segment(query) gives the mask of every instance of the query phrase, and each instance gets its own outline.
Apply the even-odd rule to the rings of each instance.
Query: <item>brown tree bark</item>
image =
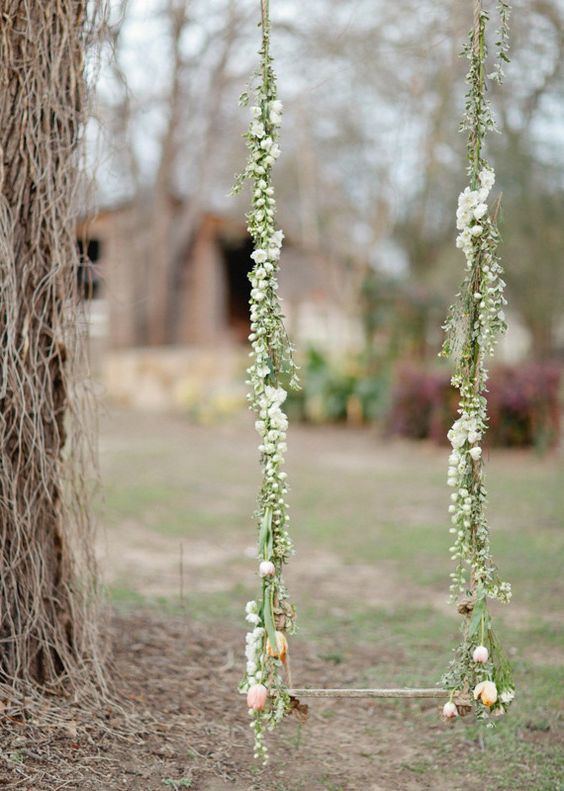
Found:
[[[85,113],[84,61],[86,1],[70,0],[4,0],[0,28],[0,342],[1,356],[0,374],[0,683],[5,691],[44,687],[56,691],[96,664],[92,537],[86,506],[86,491],[80,469],[80,437],[75,430],[88,431],[81,415],[74,373],[81,351],[76,232],[77,197],[80,185],[79,144]]]

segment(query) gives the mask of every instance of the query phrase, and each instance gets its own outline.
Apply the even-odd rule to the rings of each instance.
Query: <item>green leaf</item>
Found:
[[[259,535],[259,557],[269,560],[272,548],[272,510],[268,507],[265,511],[261,524]]]
[[[273,612],[273,590],[271,585],[265,582],[265,586],[268,586],[265,592],[263,613],[265,626],[268,638],[272,647],[277,650],[276,630],[275,628]]]
[[[479,632],[482,620],[485,615],[485,602],[486,604],[485,592],[482,586],[478,586],[476,602],[474,606],[468,629],[468,636],[472,637]]]

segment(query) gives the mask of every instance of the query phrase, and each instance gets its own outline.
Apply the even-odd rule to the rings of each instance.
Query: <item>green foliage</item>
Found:
[[[384,416],[388,406],[390,374],[388,366],[384,364],[375,364],[363,354],[340,361],[335,361],[318,349],[309,348],[302,366],[302,390],[290,394],[288,400],[288,413],[291,418],[318,423],[348,421],[355,423],[374,421]]]

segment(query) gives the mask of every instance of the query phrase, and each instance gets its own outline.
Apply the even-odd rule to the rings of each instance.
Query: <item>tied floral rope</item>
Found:
[[[464,618],[461,642],[441,683],[451,692],[442,712],[449,720],[474,708],[480,720],[503,714],[515,695],[511,667],[493,632],[487,599],[496,599],[507,604],[511,596],[510,584],[501,581],[491,555],[488,524],[485,513],[487,497],[481,444],[488,424],[486,390],[488,377],[487,360],[492,357],[499,337],[506,329],[503,308],[505,304],[503,273],[497,250],[500,239],[496,219],[499,203],[491,212],[487,202],[495,180],[494,171],[484,157],[483,148],[487,132],[496,128],[490,104],[486,97],[486,30],[489,17],[479,0],[474,1],[474,26],[463,52],[469,61],[465,112],[460,129],[468,134],[467,154],[470,183],[459,197],[456,219],[459,232],[456,243],[466,257],[466,274],[455,304],[451,307],[445,326],[446,338],[441,354],[454,356],[456,363],[452,383],[460,392],[458,416],[447,436],[453,448],[449,458],[448,485],[454,489],[449,510],[452,522],[451,532],[455,537],[451,552],[457,566],[451,577],[451,594]],[[509,3],[497,2],[500,24],[497,33],[497,59],[489,78],[501,83],[503,76],[502,64],[507,61]]]
[[[275,226],[275,201],[272,183],[272,167],[280,152],[278,141],[283,105],[277,98],[275,77],[270,54],[270,28],[267,0],[262,0],[262,46],[260,50],[260,66],[256,76],[256,102],[251,108],[252,119],[246,137],[249,158],[245,170],[235,179],[234,192],[238,192],[247,179],[252,185],[252,206],[247,216],[248,230],[254,242],[253,267],[249,275],[252,287],[250,302],[250,337],[252,362],[248,370],[249,400],[256,417],[255,427],[260,437],[259,448],[263,483],[258,496],[257,519],[259,528],[258,551],[261,586],[259,598],[246,604],[246,619],[252,626],[246,637],[246,672],[239,689],[246,694],[255,737],[255,757],[267,761],[264,727],[272,729],[291,707],[285,675],[288,668],[288,644],[286,634],[295,632],[295,614],[283,582],[282,567],[293,551],[287,528],[289,517],[285,497],[287,493],[286,474],[283,469],[288,420],[283,408],[287,393],[282,383],[284,377],[292,388],[299,387],[293,357],[293,350],[284,327],[277,282],[280,254],[284,233]],[[243,93],[241,104],[248,104],[248,93]]]

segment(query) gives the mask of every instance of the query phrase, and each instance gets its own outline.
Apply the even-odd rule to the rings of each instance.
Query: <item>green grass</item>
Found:
[[[459,620],[454,610],[436,605],[447,598],[449,573],[448,492],[445,484],[446,450],[420,445],[384,445],[375,437],[338,430],[294,429],[290,434],[289,468],[293,519],[291,527],[303,572],[291,578],[299,613],[300,633],[315,644],[319,657],[338,672],[358,649],[368,658],[356,680],[363,685],[434,685],[445,668],[458,636]],[[557,734],[561,715],[558,698],[564,679],[557,652],[563,642],[556,623],[562,600],[564,492],[561,460],[520,453],[494,452],[487,465],[493,546],[503,577],[513,582],[514,604],[494,611],[497,630],[514,661],[518,695],[509,715],[493,729],[465,722],[454,728],[437,727],[436,712],[411,707],[409,727],[421,748],[416,758],[403,767],[417,779],[432,777],[437,761],[449,764],[454,788],[526,789],[530,791],[557,791],[562,770]],[[169,613],[180,609],[191,618],[218,625],[226,621],[243,625],[243,605],[255,592],[254,562],[243,556],[242,549],[254,542],[253,512],[257,484],[256,439],[246,428],[193,428],[177,420],[147,419],[140,438],[136,421],[124,422],[116,432],[124,441],[114,452],[110,443],[104,454],[105,502],[100,512],[111,533],[129,519],[160,539],[173,555],[181,538],[188,553],[193,541],[216,547],[241,547],[241,557],[223,564],[214,560],[204,571],[210,586],[192,589],[188,577],[183,603],[173,596],[146,595],[134,576],[116,575],[110,582],[110,594],[119,607],[153,606]],[[309,583],[306,559],[331,557],[328,574],[343,581],[328,595]],[[371,570],[379,596],[373,601],[369,574],[363,583],[355,583],[358,565]],[[385,663],[370,663],[371,645],[390,660]],[[399,714],[400,703],[391,703],[390,710]]]

